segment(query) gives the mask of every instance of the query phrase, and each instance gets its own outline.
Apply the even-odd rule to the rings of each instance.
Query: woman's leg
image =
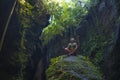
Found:
[[[64,48],[65,52],[66,50],[70,56],[70,54],[71,52],[72,51],[67,48]]]
[[[72,49],[74,50],[71,50],[70,55],[75,53],[76,49]]]

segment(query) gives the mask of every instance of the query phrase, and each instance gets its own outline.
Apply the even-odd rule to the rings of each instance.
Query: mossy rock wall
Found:
[[[114,73],[111,70],[112,70],[112,66],[114,66],[115,61],[113,60],[111,55],[114,53],[113,50],[114,49],[116,44],[118,44],[117,40],[119,37],[118,32],[119,34],[119,18],[118,11],[119,7],[116,5],[116,1],[118,2],[120,1],[110,0],[100,0],[100,2],[95,6],[91,8],[88,14],[84,20],[80,23],[80,27],[77,30],[77,34],[81,37],[79,38],[80,42],[80,45],[81,49],[79,51],[84,55],[89,56],[94,63],[94,64],[99,65],[100,65],[104,72],[108,79],[109,78],[110,80],[110,76]],[[118,73],[117,70],[115,73]]]
[[[49,15],[47,13],[46,15],[46,10],[39,6],[43,6],[43,4],[38,4],[42,2],[43,1],[35,1],[30,3],[28,0],[18,0],[16,5],[15,8],[13,15],[12,15],[10,23],[8,27],[7,33],[5,37],[5,41],[4,41],[1,53],[0,60],[0,76],[1,80],[33,80],[34,75],[38,65],[39,61],[43,61],[43,57],[45,60],[46,56],[45,58],[46,55],[43,55],[42,47],[41,42],[39,38],[39,37],[41,34],[42,29],[48,24]],[[9,12],[11,10],[12,4],[10,7],[10,8]],[[8,14],[3,14],[5,15],[3,16],[8,16]],[[15,1],[11,1],[10,5],[11,4]],[[40,66],[44,66],[44,64]],[[6,4],[4,7],[7,6]],[[0,36],[1,38],[1,33]],[[7,13],[7,9],[6,12]],[[1,28],[0,30],[1,32]],[[41,56],[42,54],[42,58]],[[42,10],[44,11],[41,11]]]

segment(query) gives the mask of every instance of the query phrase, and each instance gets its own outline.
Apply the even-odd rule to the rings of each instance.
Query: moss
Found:
[[[26,33],[24,29],[21,34],[21,43],[20,44],[22,49],[26,49],[24,44],[26,40],[25,37],[25,33]]]
[[[24,28],[30,28],[31,26],[30,25],[30,21],[32,20],[30,20],[32,16],[33,16],[32,11],[34,7],[29,3],[25,0],[19,0],[19,5],[20,7],[18,12],[21,24],[23,27]]]
[[[0,76],[2,80],[30,80],[32,79],[34,75],[33,74],[35,73],[35,69],[40,59],[45,59],[40,56],[42,53],[41,46],[41,42],[38,38],[41,34],[43,27],[48,24],[48,19],[46,13],[45,15],[46,11],[42,9],[44,8],[42,7],[38,7],[36,6],[41,6],[45,5],[43,4],[40,2],[44,0],[35,0],[32,4],[28,2],[28,0],[18,0],[13,14],[9,25],[10,27],[7,33],[8,33],[6,36],[5,45],[2,51],[1,62],[1,68],[0,72],[1,76]],[[7,6],[11,8],[14,1],[11,1],[9,4],[11,5]],[[44,11],[44,14],[39,14],[39,12],[43,13]],[[40,4],[37,3],[41,3],[42,4]],[[35,6],[36,8],[36,9],[34,8]],[[42,55],[45,56],[47,55]],[[41,72],[43,72],[42,70]],[[29,0],[30,1],[32,0]],[[43,69],[44,71],[44,68]]]
[[[51,59],[51,63],[49,67],[46,72],[47,75],[47,79],[50,80],[83,80],[83,77],[85,80],[85,78],[89,80],[102,80],[102,75],[100,71],[99,72],[99,68],[94,66],[90,61],[88,57],[78,56],[73,56],[69,57],[65,56],[59,56],[59,57]],[[72,61],[69,61],[69,59],[72,59]]]
[[[16,74],[13,78],[12,76],[12,80],[23,80],[25,72],[24,71],[28,62],[28,60],[27,56],[28,56],[23,50],[19,50],[21,51],[14,53],[13,57],[12,55],[10,61],[9,62],[11,66],[12,64],[13,68],[14,68],[19,71],[16,72]]]
[[[10,61],[9,62],[12,67],[13,69],[14,67],[14,71],[16,71],[14,76],[12,75],[10,79],[11,80],[24,80],[26,76],[25,76],[27,72],[25,71],[28,64],[29,59],[28,61],[28,59],[31,54],[28,54],[27,47],[26,49],[25,43],[27,42],[26,33],[28,32],[26,32],[28,28],[32,27],[31,26],[30,21],[31,23],[31,18],[29,18],[33,15],[32,12],[33,6],[32,6],[25,0],[18,0],[19,8],[18,5],[16,9],[18,20],[19,18],[19,22],[17,23],[21,24],[19,26],[20,28],[19,33],[20,37],[18,41],[16,41],[16,44],[15,42],[17,48],[15,49],[17,49],[12,55],[10,58]]]
[[[102,62],[100,61],[103,61],[103,55],[105,51],[105,48],[113,43],[113,35],[110,36],[111,38],[106,37],[106,35],[103,35],[91,32],[93,33],[91,34],[90,35],[87,41],[84,42],[84,44],[82,44],[82,47],[84,55],[89,56],[94,63],[94,64],[98,65]]]

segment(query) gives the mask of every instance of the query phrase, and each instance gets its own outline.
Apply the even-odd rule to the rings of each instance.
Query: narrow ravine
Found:
[[[0,0],[0,8],[1,12],[0,17],[0,80],[57,80],[114,80],[119,80],[120,72],[120,67],[119,63],[120,61],[119,56],[120,56],[119,52],[120,44],[120,14],[119,16],[120,10],[120,0],[15,0],[11,1],[7,0]],[[74,38],[78,46],[75,51],[76,55],[68,56],[68,54],[65,50],[69,43],[71,38]]]

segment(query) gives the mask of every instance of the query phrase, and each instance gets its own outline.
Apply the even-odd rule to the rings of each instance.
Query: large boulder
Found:
[[[92,64],[92,61],[91,63],[88,57],[80,56],[81,55],[77,56],[67,56],[63,55],[65,56],[60,56],[56,58],[52,58],[51,61],[51,63],[49,67],[46,72],[47,76],[47,79],[50,80],[103,80],[102,75],[99,69],[99,68]]]

